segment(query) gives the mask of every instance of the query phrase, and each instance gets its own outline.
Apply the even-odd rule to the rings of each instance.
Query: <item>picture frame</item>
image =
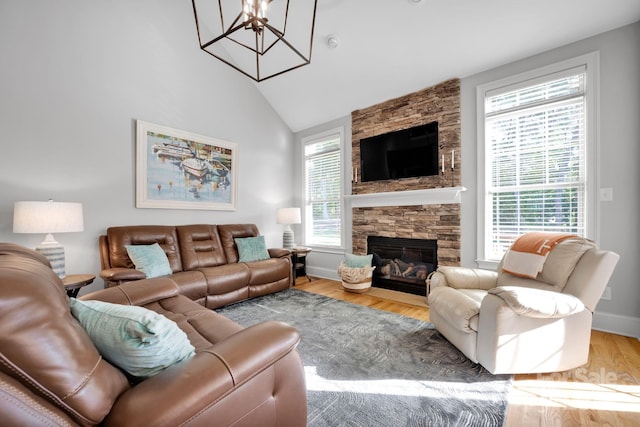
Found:
[[[136,208],[143,208],[213,210],[235,210],[237,206],[237,193],[238,149],[237,144],[227,141],[140,120],[136,120]]]

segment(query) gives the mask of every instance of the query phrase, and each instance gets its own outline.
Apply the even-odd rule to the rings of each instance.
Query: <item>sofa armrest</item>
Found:
[[[138,425],[169,426],[182,425],[188,421],[201,425],[228,425],[230,420],[238,419],[274,396],[278,383],[273,376],[305,375],[300,364],[300,372],[267,371],[295,349],[300,339],[299,333],[292,327],[281,322],[269,321],[242,330],[209,348],[198,353],[192,359],[169,368],[137,385],[120,396],[105,421],[105,426]],[[254,387],[247,383],[264,373],[270,386]],[[235,402],[230,413],[229,408],[224,406],[224,400]],[[247,394],[230,399],[224,399],[234,392]]]
[[[139,280],[146,279],[146,274],[141,271],[135,269],[129,268],[109,268],[101,270],[100,277],[106,281],[118,284],[126,282]]]
[[[498,274],[494,271],[473,268],[446,266],[440,266],[437,270],[431,277],[430,282],[430,289],[440,286],[447,286],[458,289],[478,289],[489,290],[496,286]]]
[[[159,278],[146,279],[125,283],[119,286],[105,289],[86,294],[77,299],[86,300],[98,300],[117,304],[141,306],[159,300],[179,295],[179,287],[174,281],[166,277],[157,277]]]
[[[489,294],[495,295],[503,300],[516,314],[527,317],[542,318],[560,318],[570,316],[585,309],[584,304],[576,296],[551,291],[532,288],[526,288],[514,286],[502,286],[488,290]]]
[[[285,258],[290,257],[291,253],[291,251],[287,249],[281,248],[270,248],[269,247],[268,252],[271,258]]]

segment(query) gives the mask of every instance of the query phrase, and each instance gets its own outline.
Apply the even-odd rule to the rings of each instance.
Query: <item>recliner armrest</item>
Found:
[[[268,252],[271,258],[286,258],[290,256],[291,255],[291,251],[287,249],[281,248],[270,248],[269,247]]]
[[[110,282],[119,283],[145,279],[147,275],[141,271],[135,269],[129,268],[120,268],[111,268],[105,269],[100,271],[100,277],[106,281]]]
[[[237,402],[234,408],[240,414],[249,411],[266,400],[273,399],[274,390],[265,388],[240,387],[269,368],[288,355],[295,349],[300,339],[298,331],[283,322],[269,321],[246,328],[205,350],[198,352],[194,358],[169,368],[155,376],[140,383],[120,396],[105,421],[104,425],[164,425],[168,426],[181,425],[200,416],[207,416],[206,412],[234,391],[247,394],[245,398],[239,397],[233,400]],[[199,425],[227,424],[218,419],[210,419],[207,423],[200,420]],[[235,415],[226,413],[225,416],[232,417]],[[288,375],[285,371],[279,375]]]
[[[179,295],[179,287],[173,280],[167,277],[159,277],[157,278],[147,279],[124,283],[122,285],[97,291],[84,295],[77,299],[86,300],[98,300],[111,303],[127,305],[135,305],[140,306],[163,299]]]
[[[495,295],[500,298],[517,314],[522,316],[538,318],[560,318],[569,316],[584,310],[585,306],[578,298],[572,295],[546,290],[513,286],[501,286],[489,290],[488,293]]]
[[[440,266],[430,279],[430,285],[431,289],[440,286],[447,286],[458,289],[479,289],[488,290],[496,286],[498,274],[494,271],[472,268],[448,266]]]

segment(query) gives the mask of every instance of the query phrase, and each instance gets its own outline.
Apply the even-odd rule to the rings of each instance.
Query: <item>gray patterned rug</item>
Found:
[[[279,320],[291,324],[301,332],[302,338],[299,348],[305,367],[308,393],[308,425],[313,427],[332,426],[502,426],[507,405],[506,399],[511,380],[509,375],[492,375],[480,365],[471,362],[434,329],[432,324],[395,314],[361,306],[294,289],[285,291],[236,304],[216,311],[246,327],[265,320]]]

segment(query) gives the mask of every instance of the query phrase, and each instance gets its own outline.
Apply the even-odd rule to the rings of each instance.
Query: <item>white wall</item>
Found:
[[[105,2],[71,0],[45,1],[10,0],[0,2],[0,122],[2,151],[0,155],[0,241],[9,241],[35,247],[45,236],[12,233],[13,203],[19,200],[47,200],[83,202],[86,228],[83,233],[57,234],[56,239],[65,246],[67,254],[67,273],[99,273],[97,238],[111,225],[256,222],[270,246],[280,246],[282,229],[275,221],[275,208],[292,204],[293,186],[293,135],[248,79],[199,49],[191,2],[160,0],[112,0]],[[237,143],[239,155],[238,209],[232,212],[135,208],[135,119],[140,119]],[[88,290],[101,289],[103,281],[97,280]]]
[[[476,86],[595,51],[600,52],[599,130],[600,152],[598,161],[600,188],[613,188],[613,202],[600,202],[599,231],[599,244],[602,248],[616,252],[622,256],[611,280],[612,301],[602,301],[598,304],[594,321],[594,328],[640,337],[640,287],[637,280],[640,275],[640,222],[637,215],[640,210],[640,119],[640,22],[627,26],[531,57],[462,79],[461,83],[463,183],[469,190],[463,194],[462,215],[462,265],[475,267],[477,223],[477,181]]]

